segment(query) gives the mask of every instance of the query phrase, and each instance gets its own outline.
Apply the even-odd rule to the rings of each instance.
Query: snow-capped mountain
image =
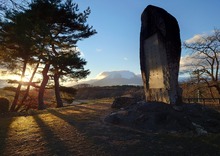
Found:
[[[108,72],[103,72],[98,75],[97,75],[96,79],[100,79],[109,78],[109,79],[120,78],[131,79],[137,76],[132,72],[128,71],[106,71]]]
[[[98,74],[96,78],[85,82],[83,82],[94,86],[106,86],[123,85],[142,85],[142,79],[140,75],[137,75],[130,71],[127,71],[123,70],[121,71],[106,71],[99,74]]]

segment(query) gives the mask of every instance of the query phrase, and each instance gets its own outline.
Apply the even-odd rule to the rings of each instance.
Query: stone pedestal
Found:
[[[180,89],[178,83],[179,64],[181,52],[181,45],[179,29],[178,23],[174,17],[164,10],[160,8],[151,5],[146,8],[142,14],[142,23],[140,37],[140,56],[141,70],[145,91],[146,101],[156,101],[163,102],[171,104],[177,104],[181,102],[181,96]]]

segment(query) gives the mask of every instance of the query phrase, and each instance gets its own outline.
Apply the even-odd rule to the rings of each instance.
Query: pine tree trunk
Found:
[[[59,82],[59,75],[55,74],[54,76],[55,90],[55,94],[57,105],[57,107],[63,107],[63,103],[60,95]]]
[[[27,63],[27,61],[24,61],[22,72],[20,81],[18,86],[16,90],[15,96],[11,106],[10,109],[11,112],[15,112],[16,110],[15,109],[17,105],[19,98],[22,85],[22,78],[24,77],[26,69]]]
[[[38,63],[35,68],[29,81],[27,88],[23,97],[20,103],[16,108],[16,111],[18,111],[24,103],[24,102],[27,98],[28,97],[31,84],[31,82],[32,82],[36,72],[39,66],[39,63]]]
[[[10,110],[11,112],[15,112],[16,110],[15,109],[17,105],[20,94],[21,86],[22,86],[20,82],[18,86],[19,87],[17,87],[14,99],[11,105]]]
[[[43,78],[42,82],[39,89],[38,98],[38,109],[41,110],[45,109],[46,108],[44,102],[44,98],[45,88],[48,82],[49,78],[49,76],[47,74],[49,70],[50,66],[50,64],[46,64],[42,72]]]

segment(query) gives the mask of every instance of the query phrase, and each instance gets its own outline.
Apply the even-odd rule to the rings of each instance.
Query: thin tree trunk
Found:
[[[30,79],[27,87],[24,95],[19,105],[17,105],[16,110],[17,111],[20,109],[24,102],[27,98],[29,94],[31,84],[36,73],[39,66],[39,64],[38,62],[34,70]]]
[[[217,83],[215,87],[218,92],[219,96],[220,94],[220,88],[218,84]]]
[[[15,109],[17,105],[19,98],[22,85],[22,80],[25,75],[26,67],[27,65],[27,61],[24,61],[22,72],[20,81],[18,87],[17,87],[14,99],[10,108],[11,113],[12,112],[17,111]]]
[[[46,64],[42,72],[43,78],[42,82],[39,89],[38,98],[38,109],[41,110],[45,109],[46,108],[44,102],[44,98],[45,88],[48,82],[49,78],[49,76],[47,74],[49,70],[50,66],[50,64]]]
[[[57,107],[63,107],[63,103],[60,95],[60,91],[59,86],[60,88],[59,83],[59,75],[55,74],[54,76],[55,90],[55,98],[56,96]]]
[[[16,90],[13,102],[12,103],[10,109],[11,112],[15,112],[16,111],[15,108],[17,106],[18,100],[20,95],[21,87],[22,86],[20,82]]]
[[[209,91],[212,98],[214,99],[213,90],[212,92],[212,87],[209,87]]]

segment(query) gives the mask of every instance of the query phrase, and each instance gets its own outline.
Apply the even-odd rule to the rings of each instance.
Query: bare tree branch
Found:
[[[200,81],[204,81],[207,85],[208,87],[213,88],[211,87],[216,88],[220,96],[220,82],[219,78],[220,52],[220,31],[219,29],[215,29],[212,35],[203,35],[200,40],[193,42],[187,43],[189,42],[184,42],[183,45],[186,49],[188,49],[192,52],[191,54],[194,58],[198,60],[196,63],[192,63],[194,67],[194,69],[192,69],[192,73],[194,71],[200,72],[198,73],[197,74],[199,79],[198,82]]]

